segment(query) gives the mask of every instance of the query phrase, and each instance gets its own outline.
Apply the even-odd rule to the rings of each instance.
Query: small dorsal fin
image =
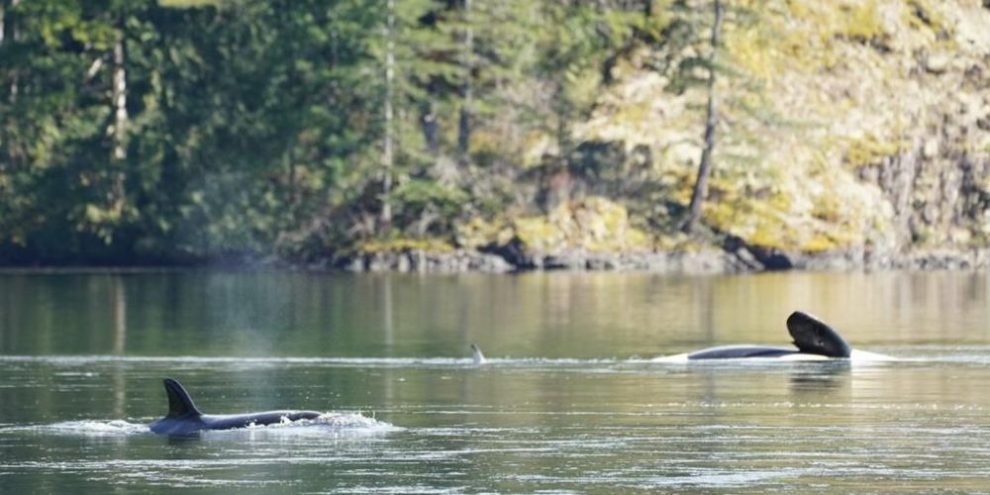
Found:
[[[195,405],[189,395],[181,384],[176,380],[166,377],[163,381],[169,402],[169,410],[166,417],[181,417],[191,415],[198,416],[202,414]]]
[[[851,347],[836,331],[816,317],[800,311],[795,311],[788,317],[786,324],[795,346],[803,353],[816,354],[834,358],[849,358],[851,353]]]
[[[475,365],[481,365],[486,363],[486,359],[478,345],[472,342],[469,347],[472,351],[472,358]]]

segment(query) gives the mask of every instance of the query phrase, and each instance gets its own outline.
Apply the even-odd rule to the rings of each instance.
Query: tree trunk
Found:
[[[11,19],[6,19],[6,12],[4,12],[3,30],[7,31],[3,34],[4,40],[8,39],[13,42],[19,41],[19,34],[17,29],[16,16]],[[19,90],[19,72],[15,69],[11,71],[11,79],[9,97],[9,103],[16,103]],[[11,0],[10,7],[14,9],[20,2],[20,0]]]
[[[707,88],[708,86],[707,114],[704,135],[704,144],[697,176],[692,195],[687,216],[682,227],[683,231],[690,234],[694,232],[700,219],[702,203],[707,195],[708,183],[711,172],[711,158],[715,143],[715,137],[717,122],[715,81],[716,83],[716,65],[723,11],[721,0],[714,0],[714,21],[711,32],[711,54],[709,60]]]
[[[292,145],[291,141],[285,152],[285,158],[288,170],[288,186],[289,200],[288,202],[291,207],[295,207],[297,205],[299,198],[297,187],[297,168],[291,152]]]
[[[471,127],[471,116],[473,100],[473,86],[472,82],[473,72],[473,38],[472,13],[472,0],[464,0],[464,12],[465,28],[462,66],[467,72],[463,86],[463,102],[460,112],[458,132],[458,158],[462,165],[467,164],[469,160],[469,154]]]
[[[127,155],[127,128],[128,124],[126,74],[126,63],[122,28],[119,28],[112,55],[113,61],[112,86],[111,91],[113,118],[109,131],[112,143],[111,158],[111,210],[120,216],[123,212],[126,194],[125,188],[126,172],[124,168],[124,161]]]
[[[385,90],[384,113],[385,124],[383,148],[383,167],[382,200],[380,218],[381,230],[388,230],[392,221],[392,214],[390,197],[392,186],[392,171],[394,159],[393,110],[392,106],[395,58],[394,51],[394,26],[395,0],[388,0],[385,31],[386,41],[385,66]]]
[[[122,160],[126,158],[126,135],[128,120],[126,86],[126,70],[123,37],[121,32],[114,45],[113,50],[112,105],[114,114],[112,126],[110,132],[112,139],[112,159],[117,160]]]
[[[439,134],[439,129],[434,101],[431,98],[422,111],[420,118],[421,131],[429,154],[433,157],[435,162],[440,149]]]

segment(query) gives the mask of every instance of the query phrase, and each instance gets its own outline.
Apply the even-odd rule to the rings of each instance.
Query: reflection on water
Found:
[[[889,347],[907,343],[990,344],[990,303],[986,275],[961,273],[775,274],[731,277],[667,277],[643,274],[529,274],[516,276],[462,275],[440,276],[362,276],[335,274],[177,272],[160,274],[92,275],[0,275],[0,352],[7,354],[80,354],[399,357],[404,356],[463,356],[468,342],[478,342],[489,356],[571,357],[575,358],[655,356],[721,343],[787,343],[783,321],[794,308],[809,311],[835,325],[855,347]]]
[[[291,493],[744,493],[985,492],[985,471],[990,462],[990,334],[986,275],[950,273],[908,274],[779,274],[732,277],[664,277],[640,274],[537,274],[514,276],[371,276],[277,273],[174,272],[149,274],[2,275],[0,283],[0,493],[214,492]],[[840,330],[854,347],[894,355],[897,362],[746,362],[656,363],[649,358],[712,345],[743,343],[787,344],[784,317],[797,307],[817,314]],[[281,408],[316,409],[347,419],[341,427],[244,430],[176,442],[147,433],[144,425],[166,413],[161,377],[179,377],[207,413],[233,413]],[[489,357],[486,366],[475,366],[466,345],[478,341]]]

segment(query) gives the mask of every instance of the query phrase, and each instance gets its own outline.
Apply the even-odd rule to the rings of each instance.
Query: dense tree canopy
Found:
[[[281,1],[157,2],[152,0],[30,1],[3,0],[0,78],[0,257],[8,262],[177,262],[235,255],[327,256],[373,238],[450,238],[456,223],[470,217],[499,215],[507,208],[532,208],[547,176],[567,170],[575,146],[569,127],[575,116],[590,109],[591,94],[601,81],[605,61],[625,45],[646,12],[643,2],[487,2],[404,0],[385,8],[381,2],[339,1]],[[544,136],[552,139],[544,156],[529,164],[514,141]],[[394,163],[384,164],[382,139],[390,135]],[[528,178],[535,192],[520,193],[513,182]],[[387,202],[395,219],[383,224],[378,214]],[[384,105],[395,109],[386,119]]]
[[[929,0],[850,0],[839,5],[781,1],[723,0],[725,20],[716,54],[710,41],[713,0],[331,0],[0,0],[0,264],[98,263],[186,263],[228,258],[332,259],[361,250],[472,246],[512,239],[570,246],[574,238],[604,249],[664,247],[668,237],[686,243],[679,231],[702,152],[706,97],[718,94],[719,119],[711,119],[711,196],[697,212],[703,233],[735,236],[756,245],[813,251],[847,247],[897,249],[931,240],[964,243],[990,238],[985,220],[987,159],[984,87],[970,81],[984,72],[972,33],[984,32],[978,14]],[[963,63],[939,64],[941,53],[952,46]],[[872,102],[897,96],[884,108]],[[619,230],[628,238],[610,243]]]

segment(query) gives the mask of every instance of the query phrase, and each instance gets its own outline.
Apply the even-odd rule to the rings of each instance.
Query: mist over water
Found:
[[[105,493],[109,490],[172,493],[176,491],[278,493],[855,493],[985,492],[985,471],[990,462],[990,321],[986,275],[958,273],[778,274],[730,277],[666,277],[638,274],[538,274],[514,276],[371,276],[274,273],[173,272],[140,274],[0,275],[0,492]],[[713,345],[750,343],[788,345],[784,319],[794,308],[812,312],[837,328],[854,348],[894,356],[892,362],[747,362],[662,363],[651,359]],[[179,378],[203,412],[220,414],[276,409],[313,409],[327,412],[322,421],[206,433],[194,439],[166,439],[147,432],[145,425],[164,414],[168,406],[160,378]],[[479,342],[488,360],[475,366],[468,343]]]

